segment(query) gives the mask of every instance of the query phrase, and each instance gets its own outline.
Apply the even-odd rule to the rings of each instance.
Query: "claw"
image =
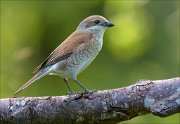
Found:
[[[83,96],[87,97],[88,99],[93,93],[97,92],[97,90],[89,91],[90,90],[83,92]]]
[[[83,89],[85,94],[89,94],[91,91],[86,88]]]
[[[75,95],[76,93],[71,91],[66,93],[68,94],[66,95],[72,96],[70,95]]]

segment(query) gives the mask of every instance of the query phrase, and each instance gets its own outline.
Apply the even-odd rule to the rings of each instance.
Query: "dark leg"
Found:
[[[84,91],[85,93],[89,93],[90,91],[79,82],[76,78],[72,78],[74,82],[76,82],[80,87],[81,85],[81,87]]]
[[[70,91],[70,94],[74,94],[75,93],[72,89],[67,81],[67,79],[64,79],[63,77],[63,79],[67,86]]]

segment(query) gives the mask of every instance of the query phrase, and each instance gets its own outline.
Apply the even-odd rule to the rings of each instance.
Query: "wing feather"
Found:
[[[57,47],[45,60],[36,68],[35,73],[42,69],[57,63],[66,59],[70,57],[73,53],[74,52],[75,52],[78,47],[78,45],[79,45],[87,41],[87,40],[89,41],[92,37],[93,36],[89,33],[82,32],[78,31],[75,31],[75,32],[71,34],[68,38]]]

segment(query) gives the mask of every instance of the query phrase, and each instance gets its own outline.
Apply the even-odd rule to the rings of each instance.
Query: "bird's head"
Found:
[[[106,28],[107,29],[109,27],[113,27],[114,25],[114,24],[110,22],[105,18],[101,16],[97,15],[92,15],[94,16],[90,16],[84,19],[79,25],[77,29],[77,30],[81,30],[90,32],[94,33],[93,32],[95,33],[100,32],[104,32]]]

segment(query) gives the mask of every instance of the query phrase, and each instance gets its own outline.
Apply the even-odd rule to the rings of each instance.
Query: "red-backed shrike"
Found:
[[[103,17],[98,15],[94,15],[88,17],[81,22],[75,31],[54,50],[45,60],[45,61],[38,66],[37,69],[35,76],[33,77],[26,83],[13,94],[13,96],[17,94],[35,81],[49,74],[53,74],[61,76],[67,85],[70,91],[70,92],[74,93],[74,92],[67,81],[68,78],[72,78],[74,82],[75,82],[80,86],[81,86],[86,93],[90,91],[80,83],[77,79],[77,75],[85,69],[95,58],[98,54],[102,47],[103,41],[103,36],[105,31],[108,27],[112,27],[115,25],[113,24]]]

